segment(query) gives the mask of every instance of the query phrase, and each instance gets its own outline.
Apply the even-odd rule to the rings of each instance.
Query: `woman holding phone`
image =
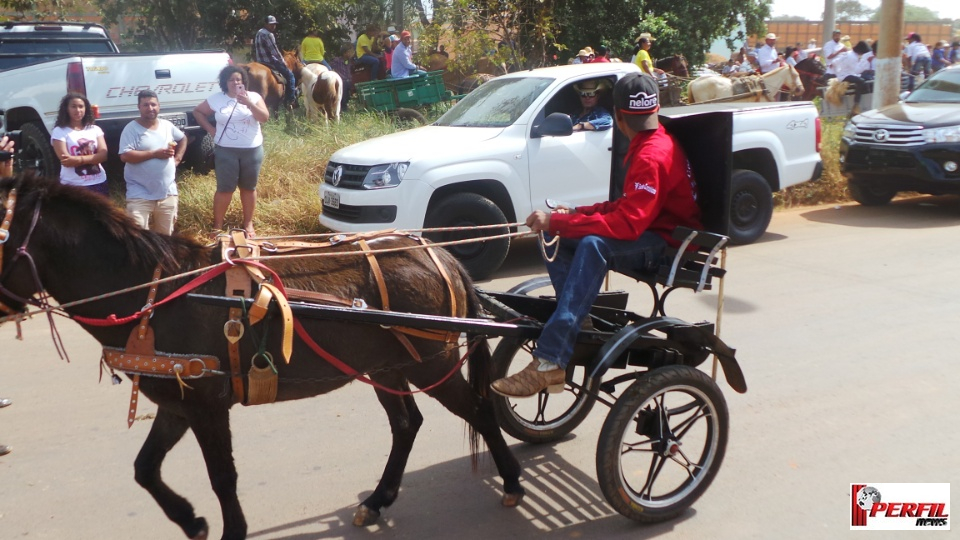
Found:
[[[214,150],[217,185],[213,206],[214,221],[213,226],[215,233],[223,229],[225,214],[231,202],[233,193],[239,188],[243,219],[242,227],[249,238],[255,236],[253,220],[256,203],[256,186],[264,156],[261,123],[269,120],[269,112],[261,95],[246,90],[247,72],[230,64],[219,73],[219,82],[222,92],[212,95],[193,110],[195,120],[214,138],[215,146]],[[215,125],[210,122],[211,115],[215,120]]]

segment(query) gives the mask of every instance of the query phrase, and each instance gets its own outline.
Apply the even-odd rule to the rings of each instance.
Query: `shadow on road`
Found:
[[[896,200],[887,205],[870,207],[855,204],[816,209],[801,214],[806,220],[858,228],[923,229],[955,226],[960,223],[960,203],[955,196],[918,196]]]
[[[656,525],[642,525],[621,516],[607,505],[592,474],[565,460],[551,446],[518,444],[512,447],[524,470],[522,479],[527,495],[517,509],[501,508],[497,502],[502,494],[500,480],[487,454],[477,474],[471,474],[469,457],[464,457],[406,473],[401,494],[394,506],[385,510],[379,523],[369,528],[356,528],[351,524],[356,506],[345,507],[329,513],[252,532],[247,537],[283,540],[308,540],[332,538],[367,538],[387,535],[392,538],[456,538],[460,540],[505,537],[526,537],[545,534],[567,538],[590,537],[645,539],[671,532],[677,522],[695,517],[695,510],[688,510],[676,520]],[[369,492],[358,494],[358,499],[364,498]],[[314,527],[317,532],[300,532]]]

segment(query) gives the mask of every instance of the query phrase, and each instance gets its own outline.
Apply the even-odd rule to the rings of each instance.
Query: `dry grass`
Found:
[[[367,112],[346,112],[339,124],[308,123],[299,113],[282,116],[264,126],[265,160],[258,185],[258,204],[254,224],[260,236],[323,232],[317,220],[322,206],[318,193],[318,187],[329,157],[338,149],[357,142],[397,131],[402,128],[390,116]],[[830,203],[849,200],[845,182],[839,171],[837,155],[843,124],[842,119],[824,119],[822,155],[825,165],[822,179],[817,182],[808,182],[775,194],[776,206],[791,207]],[[200,174],[184,169],[178,179],[180,194],[180,210],[178,230],[183,234],[204,238],[212,227],[212,201],[215,188],[215,173]],[[235,195],[226,218],[226,226],[239,226],[241,219],[239,197]],[[427,113],[428,121],[440,115],[441,109]]]
[[[784,190],[774,195],[774,201],[777,207],[791,207],[815,205],[850,201],[849,193],[846,186],[846,181],[840,171],[838,155],[841,136],[845,120],[844,118],[822,119],[822,134],[821,157],[825,165],[821,179],[815,182],[807,182]]]

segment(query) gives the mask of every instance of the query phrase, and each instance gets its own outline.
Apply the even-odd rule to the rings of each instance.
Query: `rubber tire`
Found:
[[[738,245],[744,245],[752,243],[761,237],[765,232],[771,220],[773,212],[773,202],[771,189],[765,178],[755,171],[741,169],[732,171],[731,178],[731,201],[729,215],[729,227],[728,234],[731,244]]]
[[[500,208],[490,200],[476,193],[455,193],[439,201],[428,210],[425,222],[425,228],[458,227],[471,227],[481,225],[507,224],[507,220]],[[509,250],[510,242],[509,236],[489,241],[447,246],[446,249],[459,259],[474,280],[484,279],[500,268]],[[487,235],[491,236],[509,233],[508,227],[501,229],[496,228],[473,232],[465,231],[453,231],[423,234],[434,242],[459,240]]]
[[[196,139],[188,146],[185,157],[186,165],[190,167],[199,174],[206,174],[213,170],[214,162],[214,140],[208,133],[203,132],[202,136]]]
[[[407,122],[415,122],[421,126],[427,124],[426,118],[418,110],[407,108],[397,108],[393,114],[399,120]]]
[[[491,392],[490,397],[499,423],[503,431],[517,439],[532,444],[540,444],[554,442],[567,435],[583,422],[591,411],[596,401],[593,397],[597,393],[600,381],[592,379],[588,381],[579,381],[582,387],[578,392],[567,383],[563,394],[572,393],[574,397],[572,402],[564,401],[562,407],[566,406],[566,410],[558,410],[556,417],[546,416],[551,399],[556,403],[549,393],[544,391],[538,396],[516,401],[531,402],[535,399],[537,404],[531,416],[544,415],[543,419],[527,418],[520,414],[507,397]],[[506,376],[518,353],[529,350],[532,346],[532,341],[515,338],[503,338],[494,351],[491,363],[493,367],[492,381]],[[568,381],[573,377],[586,375],[586,366],[569,366],[568,371]],[[514,373],[526,366],[533,357],[529,356],[519,359],[519,364],[514,367]]]
[[[706,490],[716,475],[724,457],[728,437],[729,415],[726,403],[718,385],[703,372],[689,366],[673,365],[650,371],[639,378],[624,391],[612,408],[601,429],[596,455],[597,477],[602,492],[608,503],[623,516],[639,522],[654,523],[674,518],[695,502]],[[636,419],[640,410],[651,405],[651,401],[670,391],[692,392],[700,403],[713,411],[712,418],[704,424],[709,435],[704,437],[703,447],[710,448],[710,452],[704,452],[694,461],[702,467],[699,474],[666,494],[666,500],[650,501],[638,500],[634,485],[644,486],[649,477],[641,478],[652,468],[647,465],[632,465],[628,469],[644,471],[637,483],[626,482],[621,472],[622,443],[629,436],[656,438],[647,434],[639,435]],[[662,460],[663,470],[658,469],[657,475],[667,472],[686,479],[686,474],[677,472],[672,460]],[[693,432],[692,428],[705,420],[706,416],[691,423],[691,429],[676,439],[681,442]],[[682,412],[674,411],[674,417],[680,425],[687,416]],[[684,452],[688,457],[695,448],[691,446]]]
[[[59,178],[60,170],[60,163],[56,156],[49,137],[42,126],[35,123],[26,123],[21,126],[21,148],[18,154],[19,171],[35,169],[40,176]],[[25,161],[31,161],[30,166],[23,165]],[[33,166],[34,161],[39,167]]]
[[[896,195],[898,191],[886,189],[888,190],[879,189],[856,183],[848,180],[848,189],[851,195],[851,198],[861,205],[866,206],[882,206],[888,204]]]

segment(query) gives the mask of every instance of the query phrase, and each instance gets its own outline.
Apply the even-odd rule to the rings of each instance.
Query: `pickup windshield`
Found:
[[[522,78],[505,78],[495,79],[481,85],[461,100],[438,120],[435,125],[461,127],[505,127],[513,124],[531,104],[555,80],[551,78],[524,77]]]
[[[945,103],[960,103],[960,70],[956,69],[938,71],[921,85],[904,100],[905,103],[928,103],[932,102]]]

